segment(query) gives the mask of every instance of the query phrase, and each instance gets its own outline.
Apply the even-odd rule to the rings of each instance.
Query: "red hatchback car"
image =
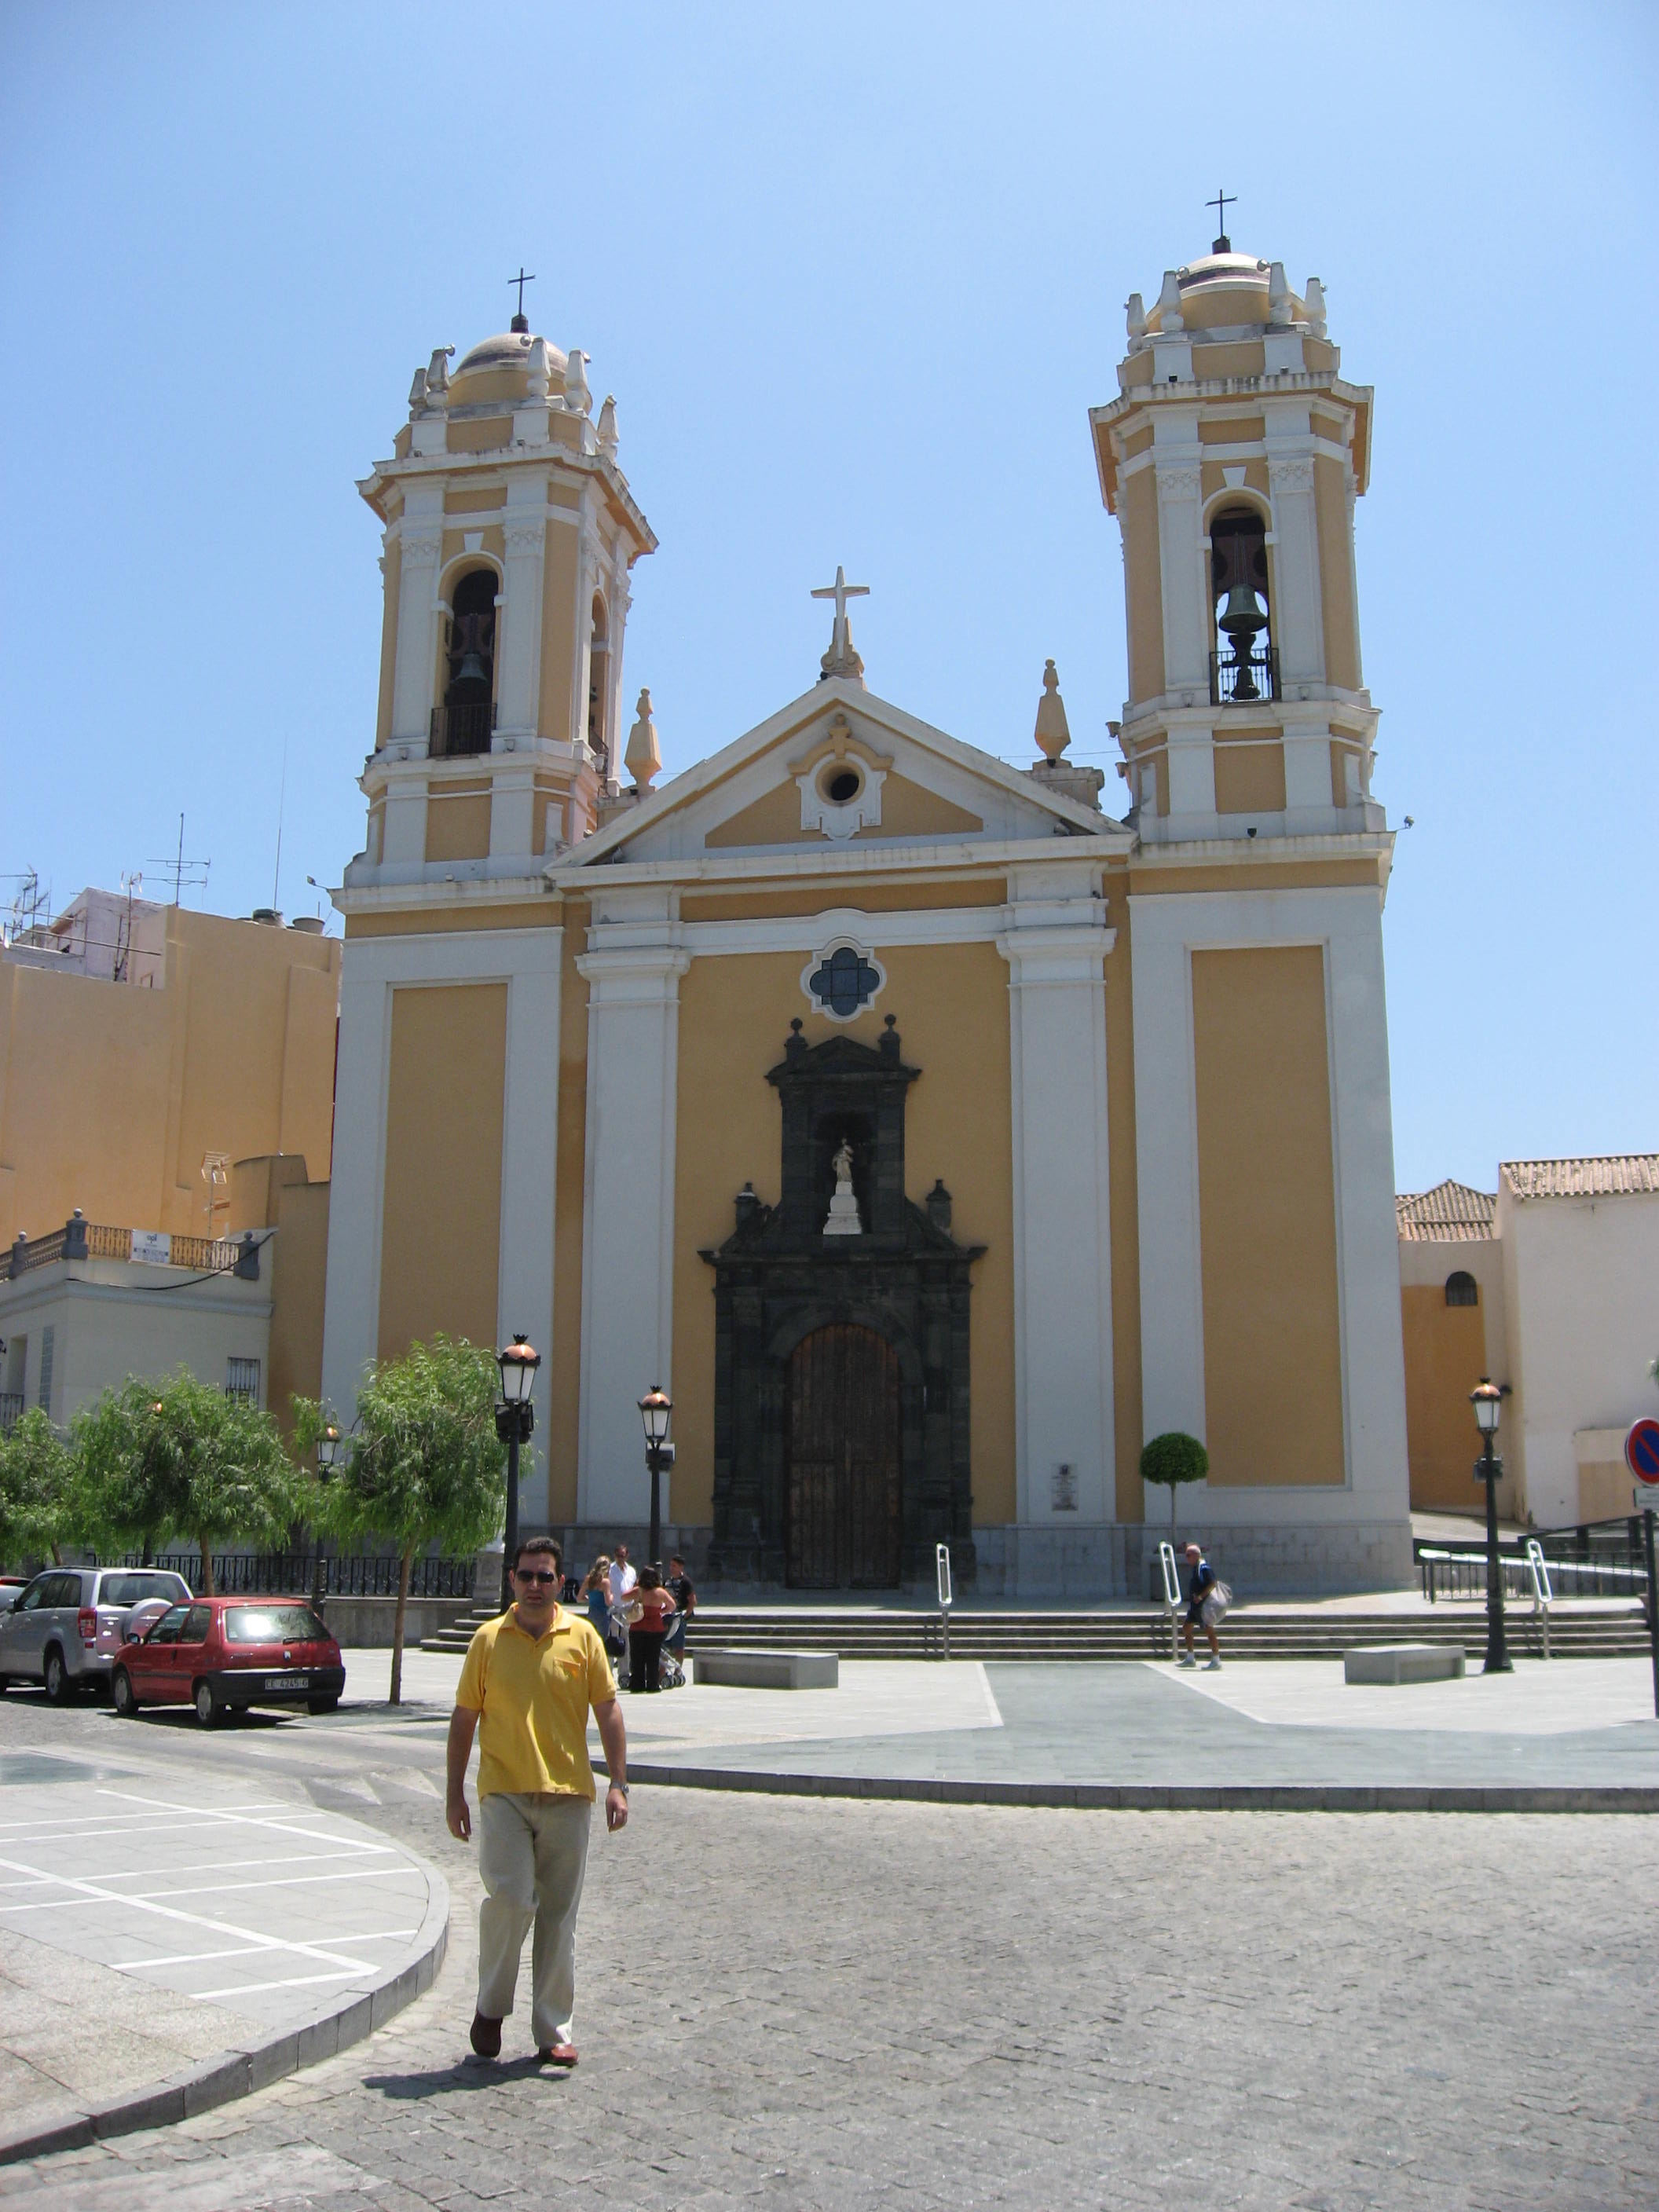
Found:
[[[345,1680],[340,1647],[307,1603],[299,1599],[219,1596],[171,1606],[137,1638],[124,1644],[116,1655],[110,1685],[117,1713],[131,1717],[143,1705],[192,1705],[200,1725],[213,1726],[228,1711],[301,1703],[313,1714],[331,1712],[338,1705]]]

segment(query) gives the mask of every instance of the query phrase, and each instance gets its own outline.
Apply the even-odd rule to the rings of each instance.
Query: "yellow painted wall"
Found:
[[[875,1006],[851,1024],[837,1025],[810,1012],[799,987],[800,959],[793,953],[698,958],[681,982],[674,1278],[675,1518],[705,1522],[712,1517],[714,1372],[714,1275],[698,1249],[724,1243],[735,1224],[732,1201],[746,1180],[769,1204],[780,1198],[781,1116],[777,1096],[764,1077],[781,1059],[791,1018],[803,1017],[808,1042],[819,1042],[839,1028],[873,1046],[889,1012],[896,1016],[904,1060],[923,1071],[908,1095],[906,1158],[908,1194],[920,1201],[940,1176],[954,1197],[953,1234],[988,1249],[974,1269],[971,1309],[972,1481],[976,1525],[1015,1518],[1010,1085],[1006,969],[993,945],[895,949],[883,956],[890,980]]]
[[[1206,1440],[1212,1482],[1219,1485],[1340,1484],[1345,1474],[1334,1189],[1322,948],[1311,946],[1194,951],[1192,968],[1199,1168]]]
[[[1487,1370],[1485,1314],[1482,1306],[1452,1307],[1446,1304],[1443,1285],[1403,1286],[1402,1310],[1410,1498],[1413,1508],[1450,1510],[1474,1514],[1481,1504],[1481,1493],[1470,1475],[1477,1443],[1468,1395]],[[1447,1274],[1455,1266],[1455,1249],[1448,1247]]]
[[[550,1517],[555,1523],[574,1522],[576,1516],[583,1261],[588,993],[575,963],[586,946],[588,911],[586,903],[572,901],[565,904],[560,1008],[554,1281],[554,1331],[544,1442]]]
[[[512,422],[509,414],[500,416],[458,420],[452,417],[447,424],[447,450],[453,453],[489,451],[509,446],[512,437]]]
[[[805,842],[825,842],[821,832],[802,830],[800,792],[792,779],[781,783],[708,830],[702,840],[707,849]]]
[[[970,879],[954,873],[946,878],[933,882],[884,882],[802,879],[787,890],[685,892],[680,911],[684,921],[718,921],[811,914],[850,905],[868,913],[997,906],[1006,898],[1006,878],[1000,873]]]
[[[1153,470],[1145,469],[1124,481],[1120,503],[1125,562],[1131,699],[1138,701],[1157,696],[1165,689],[1156,483]]]
[[[462,785],[434,783],[428,787],[426,820],[425,859],[428,863],[486,857],[489,852],[491,804],[487,783]]]
[[[0,962],[0,1243],[58,1228],[77,1205],[92,1222],[186,1234],[204,1232],[208,1223],[200,1167],[205,1152],[225,1152],[233,1160],[278,1151],[302,1156],[313,1179],[325,1180],[330,1171],[335,1040],[341,950],[340,942],[232,919],[169,909],[160,988],[141,988]]]
[[[983,831],[982,818],[904,777],[890,771],[884,780],[881,794],[882,820],[857,832],[854,842],[873,839],[965,835]]]
[[[1283,745],[1276,739],[1267,743],[1218,741],[1213,747],[1214,782],[1218,812],[1232,815],[1280,812],[1285,808],[1285,775]]]
[[[380,1358],[398,1356],[416,1340],[427,1340],[437,1331],[494,1347],[497,1335],[498,1273],[507,986],[489,983],[397,989],[392,993],[378,1352]]]

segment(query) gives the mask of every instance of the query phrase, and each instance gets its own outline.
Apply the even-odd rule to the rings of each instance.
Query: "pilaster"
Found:
[[[1015,871],[1005,933],[996,941],[1009,966],[1013,1188],[1017,1498],[1018,1520],[1074,1527],[1113,1518],[1115,1497],[1113,1403],[1106,1024],[1103,962],[1115,942],[1095,866]]]

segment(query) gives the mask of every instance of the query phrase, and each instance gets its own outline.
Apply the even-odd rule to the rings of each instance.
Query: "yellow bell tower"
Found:
[[[1384,813],[1370,798],[1376,714],[1362,677],[1354,562],[1353,503],[1368,485],[1372,392],[1343,380],[1318,279],[1293,292],[1282,264],[1235,252],[1224,234],[1207,255],[1164,274],[1156,305],[1127,302],[1128,353],[1118,368],[1119,397],[1090,415],[1103,497],[1121,526],[1130,678],[1121,733],[1135,824],[1144,843],[1382,830]]]
[[[385,599],[377,731],[361,782],[369,804],[367,848],[345,871],[349,890],[425,883],[504,884],[538,875],[546,861],[592,831],[617,787],[622,720],[623,647],[632,563],[657,544],[618,465],[616,403],[607,397],[594,422],[584,352],[564,352],[532,331],[523,313],[451,367],[453,348],[440,348],[414,376],[407,422],[359,490],[384,525]]]

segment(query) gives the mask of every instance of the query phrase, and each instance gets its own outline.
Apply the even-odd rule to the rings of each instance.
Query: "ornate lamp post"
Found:
[[[534,1419],[532,1395],[540,1358],[522,1334],[515,1334],[510,1345],[496,1354],[501,1374],[501,1396],[495,1411],[496,1433],[508,1446],[508,1462],[501,1587],[501,1611],[507,1611],[512,1601],[512,1577],[519,1543],[519,1458],[521,1443],[527,1443],[533,1432]]]
[[[319,1482],[325,1486],[332,1480],[344,1457],[344,1441],[337,1425],[327,1424],[317,1439],[316,1452]],[[326,1598],[326,1583],[323,1530],[319,1522],[316,1530],[316,1553],[313,1594],[313,1609],[322,1618]]]
[[[676,1450],[669,1437],[673,1401],[659,1388],[654,1387],[638,1401],[647,1443],[647,1463],[650,1476],[650,1504],[647,1561],[654,1565],[660,1552],[660,1479],[663,1472],[672,1465]]]
[[[1474,1466],[1474,1479],[1486,1485],[1487,1575],[1487,1644],[1483,1671],[1488,1673],[1514,1671],[1505,1642],[1504,1603],[1497,1524],[1496,1486],[1503,1473],[1503,1462],[1494,1453],[1494,1438],[1498,1429],[1503,1390],[1485,1376],[1470,1397],[1482,1439],[1482,1456]]]

